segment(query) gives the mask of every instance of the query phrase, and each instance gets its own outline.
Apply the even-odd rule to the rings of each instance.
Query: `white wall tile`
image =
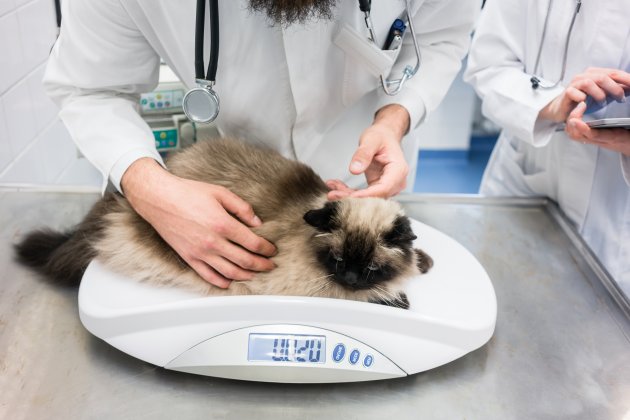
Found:
[[[0,99],[0,174],[4,170],[12,159],[13,155],[9,141],[9,137],[4,114],[3,104]]]
[[[21,183],[44,184],[46,183],[46,172],[42,163],[44,158],[42,151],[37,148],[33,144],[9,166],[0,178],[0,183]]]
[[[44,159],[43,164],[46,174],[46,181],[52,184],[77,156],[76,148],[67,130],[61,121],[58,120],[40,135],[35,145],[42,153]]]
[[[56,38],[56,25],[54,11],[54,5],[52,0],[37,0],[17,10],[18,18],[20,29],[20,35],[24,52],[24,57],[27,65],[31,70],[37,65],[45,61]]]
[[[37,70],[30,75],[27,81],[32,102],[33,109],[38,131],[40,131],[47,127],[52,120],[56,117],[59,111],[58,107],[49,99],[44,90],[42,82],[45,70],[45,65],[41,65]]]
[[[4,110],[13,157],[17,155],[33,140],[37,133],[37,129],[28,87],[25,79],[14,86],[2,96],[4,106]]]
[[[85,158],[80,158],[71,162],[70,166],[66,168],[59,178],[57,179],[56,184],[65,185],[94,186],[100,188],[102,185],[103,177],[99,171]]]
[[[14,0],[0,0],[0,16],[1,16],[15,9],[15,5]]]
[[[22,48],[19,35],[19,27],[17,13],[10,13],[0,19],[0,93],[5,91],[28,72],[23,56]]]

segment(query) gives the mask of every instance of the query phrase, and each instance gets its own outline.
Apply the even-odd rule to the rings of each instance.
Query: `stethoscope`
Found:
[[[203,55],[205,20],[205,8],[206,0],[197,0],[195,34],[195,76],[196,82],[199,86],[188,91],[183,98],[182,107],[189,120],[195,123],[210,123],[216,119],[219,113],[220,107],[219,98],[214,88],[218,63],[219,45],[219,23],[218,0],[209,0],[210,29],[211,33],[210,58],[206,73],[204,75],[204,62]]]
[[[582,0],[577,0],[576,7],[571,22],[566,40],[564,49],[562,69],[560,77],[554,84],[543,84],[540,78],[536,77],[540,63],[541,55],[544,44],[547,31],[549,18],[553,3],[553,0],[550,0],[549,3],[543,29],[541,40],[539,46],[533,74],[530,80],[533,90],[541,89],[545,90],[557,87],[561,83],[565,76],[566,70],[569,46],[575,22],[581,8]]]
[[[391,80],[386,78],[382,75],[380,77],[382,88],[387,95],[393,96],[398,94],[402,89],[405,82],[414,76],[420,68],[422,55],[421,55],[410,10],[410,0],[405,0],[405,12],[407,16],[407,23],[410,29],[416,55],[416,63],[414,67],[406,64],[403,74],[400,78]],[[374,32],[371,14],[371,0],[359,0],[360,10],[365,14],[365,23],[369,34],[369,38],[375,45],[379,45]]]
[[[220,105],[219,98],[214,88],[218,63],[219,45],[219,21],[218,0],[209,0],[210,29],[211,33],[210,58],[206,73],[204,75],[204,62],[203,57],[205,18],[205,8],[206,0],[197,0],[195,34],[195,81],[199,86],[188,91],[184,96],[182,105],[185,113],[189,120],[195,123],[210,123],[216,119],[219,113]],[[421,62],[421,56],[410,12],[410,0],[405,0],[408,23],[413,41],[417,59],[414,67],[407,65],[403,71],[403,75],[399,79],[390,80],[381,75],[380,79],[383,90],[389,95],[396,95],[401,91],[404,84],[417,73]],[[374,44],[378,45],[374,31],[371,15],[371,0],[359,0],[360,10],[365,14],[365,23],[369,33],[369,38]]]

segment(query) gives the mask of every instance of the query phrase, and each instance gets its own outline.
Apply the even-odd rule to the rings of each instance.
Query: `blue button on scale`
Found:
[[[351,353],[349,357],[349,362],[354,365],[355,364],[359,361],[360,356],[360,352],[358,349],[354,349]]]
[[[369,354],[367,355],[366,355],[363,361],[363,366],[367,368],[371,367],[374,361],[373,355]]]
[[[345,345],[341,343],[338,343],[333,350],[332,358],[335,362],[339,363],[340,362],[344,359],[345,353]]]

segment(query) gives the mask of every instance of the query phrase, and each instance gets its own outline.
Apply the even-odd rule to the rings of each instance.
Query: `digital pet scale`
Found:
[[[314,297],[257,296],[208,297],[181,290],[150,287],[109,272],[97,260],[91,263],[85,273],[79,290],[79,309],[82,323],[91,333],[129,355],[167,369],[218,377],[268,382],[313,383],[365,381],[401,377],[428,370],[457,359],[485,344],[494,332],[497,307],[493,286],[483,267],[463,246],[444,234],[417,221],[412,221],[412,227],[418,238],[414,244],[433,257],[435,264],[428,274],[412,278],[406,291],[411,305],[409,310],[362,302]]]

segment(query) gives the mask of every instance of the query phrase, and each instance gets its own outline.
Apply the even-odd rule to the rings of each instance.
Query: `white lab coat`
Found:
[[[554,199],[574,223],[587,242],[630,297],[630,158],[614,152],[570,140],[564,132],[555,132],[556,125],[537,120],[538,112],[562,91],[575,75],[584,71],[588,66],[615,68],[630,71],[630,11],[627,0],[585,1],[575,23],[570,45],[566,74],[560,86],[550,90],[533,90],[529,81],[535,64],[549,0],[489,0],[480,18],[469,57],[465,79],[473,85],[483,100],[483,113],[503,128],[483,178],[481,193],[487,195],[544,195]],[[576,0],[555,0],[551,12],[538,75],[548,82],[554,83],[560,78],[565,41],[576,4]],[[615,113],[630,116],[629,104],[618,106]],[[593,117],[607,116],[603,111]]]
[[[289,157],[297,158],[310,164],[326,178],[348,179],[349,161],[358,143],[359,133],[370,124],[375,111],[388,103],[400,103],[410,112],[412,127],[416,127],[441,101],[457,72],[469,44],[471,28],[480,8],[480,0],[412,0],[412,10],[423,57],[422,68],[398,96],[388,97],[380,90],[377,75],[383,72],[398,76],[406,63],[415,64],[415,55],[408,35],[402,51],[382,51],[367,42],[364,21],[356,0],[340,0],[336,19],[283,28],[271,26],[264,16],[250,12],[246,0],[220,1],[220,48],[216,89],[221,99],[221,111],[216,123],[221,133],[267,144]],[[151,131],[137,113],[139,94],[153,89],[157,84],[159,56],[163,58],[187,86],[194,87],[194,40],[195,0],[67,0],[63,2],[63,23],[60,36],[52,52],[44,80],[47,92],[61,107],[60,115],[83,154],[119,189],[121,176],[131,163],[140,157],[151,157],[160,162]],[[391,24],[404,11],[404,0],[374,2],[372,15],[378,39],[383,42]],[[407,159],[413,168],[417,157],[417,141],[412,138],[405,145]]]

